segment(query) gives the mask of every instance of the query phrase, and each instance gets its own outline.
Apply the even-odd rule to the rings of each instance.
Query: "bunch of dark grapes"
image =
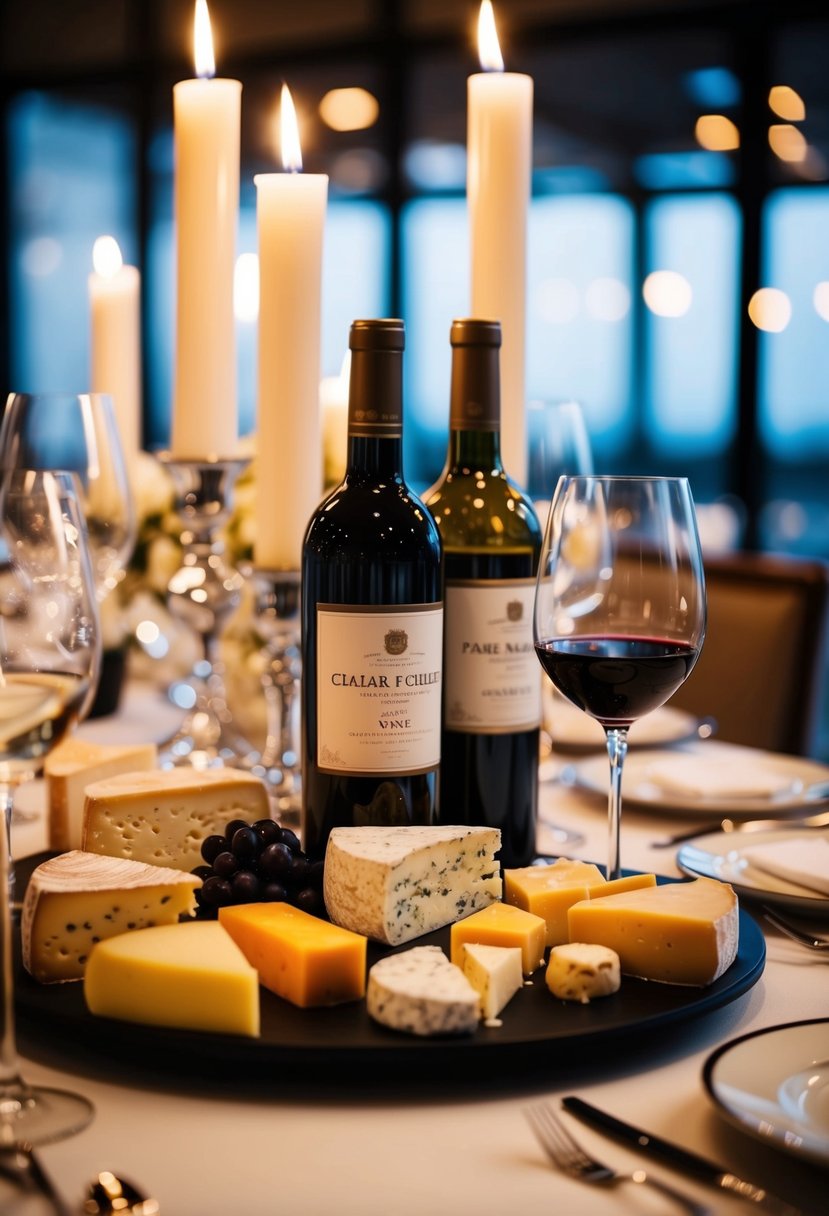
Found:
[[[314,915],[325,915],[322,891],[323,862],[311,862],[306,856],[295,833],[269,818],[249,824],[241,820],[232,820],[223,835],[210,835],[202,843],[201,854],[205,864],[195,868],[192,872],[202,880],[202,887],[195,892],[199,918],[215,918],[220,907],[235,904],[284,901]]]

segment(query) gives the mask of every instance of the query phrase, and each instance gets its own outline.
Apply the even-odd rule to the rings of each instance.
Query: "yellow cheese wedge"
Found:
[[[84,978],[84,996],[91,1013],[129,1022],[255,1037],[259,1036],[259,989],[257,972],[218,922],[206,921],[154,927],[112,938],[93,947]]]
[[[41,863],[34,871],[27,887],[21,918],[22,953],[24,966],[39,982],[46,983],[80,979],[93,946],[100,941],[124,932],[178,922],[180,914],[192,914],[195,910],[194,890],[201,886],[201,880],[190,873],[73,850]]]
[[[567,913],[570,906],[589,897],[593,889],[605,885],[605,878],[596,865],[560,857],[556,862],[549,865],[504,870],[504,902],[542,917],[546,923],[546,944],[550,946],[568,941]]]
[[[106,745],[70,737],[61,742],[45,760],[44,775],[47,794],[49,822],[49,849],[59,852],[81,848],[85,791],[87,785],[126,772],[151,770],[157,767],[158,757],[156,744]]]
[[[595,899],[622,892],[642,889],[656,886],[656,876],[652,873],[641,873],[624,876],[605,882],[598,886],[591,887],[588,893],[588,898]]]
[[[529,975],[542,965],[545,948],[546,923],[542,918],[524,910],[504,903],[494,903],[451,926],[451,962],[463,969],[463,945],[470,942],[496,946],[516,946],[521,949],[523,974]]]
[[[365,995],[367,938],[313,916],[286,903],[261,903],[227,907],[219,909],[219,922],[240,948],[250,964],[256,968],[262,984],[277,995],[300,1007],[325,1006],[361,999]]]
[[[623,892],[574,904],[568,913],[570,941],[605,945],[618,953],[623,973],[657,981],[703,987],[717,979],[734,961],[738,948],[739,925],[737,898],[731,886],[712,879],[698,878],[691,881],[666,884],[640,890]]]

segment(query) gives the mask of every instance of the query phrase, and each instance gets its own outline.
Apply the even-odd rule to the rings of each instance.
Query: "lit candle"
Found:
[[[471,242],[471,311],[474,316],[501,321],[503,340],[501,355],[502,446],[506,469],[521,485],[526,482],[527,458],[525,387],[526,239],[531,172],[533,81],[527,74],[505,73],[490,0],[482,0],[478,27],[479,53],[483,71],[468,78],[468,165],[467,188]]]
[[[320,383],[320,400],[324,466],[324,482],[326,486],[335,486],[342,480],[346,467],[348,406],[351,354],[346,351],[339,375],[324,377]]]
[[[211,32],[206,0],[196,0],[194,49],[197,78],[174,85],[175,171],[175,213],[177,252],[176,358],[171,453],[179,459],[225,458],[235,454],[238,440],[236,362],[233,302],[233,284],[238,214],[241,82],[212,78],[215,70]]]
[[[88,280],[90,306],[91,346],[90,388],[92,392],[107,393],[112,397],[128,475],[134,480],[137,453],[141,444],[140,290],[140,274],[136,267],[124,265],[118,242],[112,236],[101,236],[95,242],[93,248],[93,271]]]
[[[322,491],[322,461],[319,393],[322,255],[328,184],[328,176],[302,173],[301,151],[295,112],[289,90],[283,84],[280,111],[283,173],[256,175],[260,287],[258,347],[257,460],[255,562],[260,568],[299,570],[303,536],[312,511],[317,507]]]

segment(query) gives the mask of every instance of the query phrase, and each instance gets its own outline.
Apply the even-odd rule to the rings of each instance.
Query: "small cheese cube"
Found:
[[[422,946],[384,957],[369,970],[367,994],[367,1011],[373,1019],[393,1029],[421,1036],[471,1033],[476,1029],[479,1019],[479,995],[460,969],[449,962],[441,949],[435,946]]]
[[[120,1020],[182,1029],[259,1036],[259,987],[257,973],[218,921],[206,921],[154,927],[114,937],[93,947],[84,978],[84,997],[91,1013]]]
[[[180,914],[191,915],[195,910],[194,891],[202,881],[190,873],[74,850],[41,863],[32,874],[25,895],[21,920],[22,957],[25,968],[41,983],[59,982],[81,978],[90,952],[97,942],[124,932],[178,921]]]
[[[82,842],[85,793],[87,785],[126,772],[151,770],[156,768],[158,761],[157,747],[153,744],[109,745],[82,740],[72,736],[62,741],[45,760],[44,773],[48,804],[49,826],[49,847],[53,852],[80,849]]]
[[[546,925],[546,944],[549,946],[568,941],[567,911],[573,904],[589,897],[592,889],[605,885],[605,879],[596,865],[560,857],[556,862],[549,865],[504,870],[504,902],[544,918]]]
[[[565,943],[552,948],[546,972],[546,984],[553,995],[564,1000],[574,1000],[586,1004],[592,999],[617,992],[620,987],[620,961],[616,952],[604,946],[581,943]]]
[[[462,967],[462,948],[468,942],[502,946],[516,946],[521,949],[523,973],[528,976],[542,965],[545,948],[546,922],[540,917],[511,905],[496,903],[454,924],[451,929],[451,961]]]
[[[219,910],[219,921],[258,972],[262,984],[277,995],[300,1007],[325,1006],[361,999],[365,995],[367,938],[322,920],[290,905],[279,902],[226,907]]]
[[[462,946],[462,969],[466,977],[479,994],[482,1018],[489,1021],[494,1020],[523,984],[521,951],[519,947],[507,947],[468,942]]]
[[[739,921],[737,897],[729,885],[712,879],[698,878],[690,881],[669,883],[576,903],[567,913],[571,941],[601,943],[617,952],[623,973],[668,983],[705,986],[717,979],[734,961],[738,949]]]

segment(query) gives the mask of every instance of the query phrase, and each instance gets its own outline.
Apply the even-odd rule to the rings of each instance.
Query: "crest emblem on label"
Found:
[[[523,605],[521,601],[515,600],[507,603],[507,619],[514,622],[522,620],[523,615]]]
[[[406,631],[402,629],[391,629],[385,635],[384,640],[384,644],[386,652],[391,655],[401,655],[406,651],[408,644],[408,635]]]

